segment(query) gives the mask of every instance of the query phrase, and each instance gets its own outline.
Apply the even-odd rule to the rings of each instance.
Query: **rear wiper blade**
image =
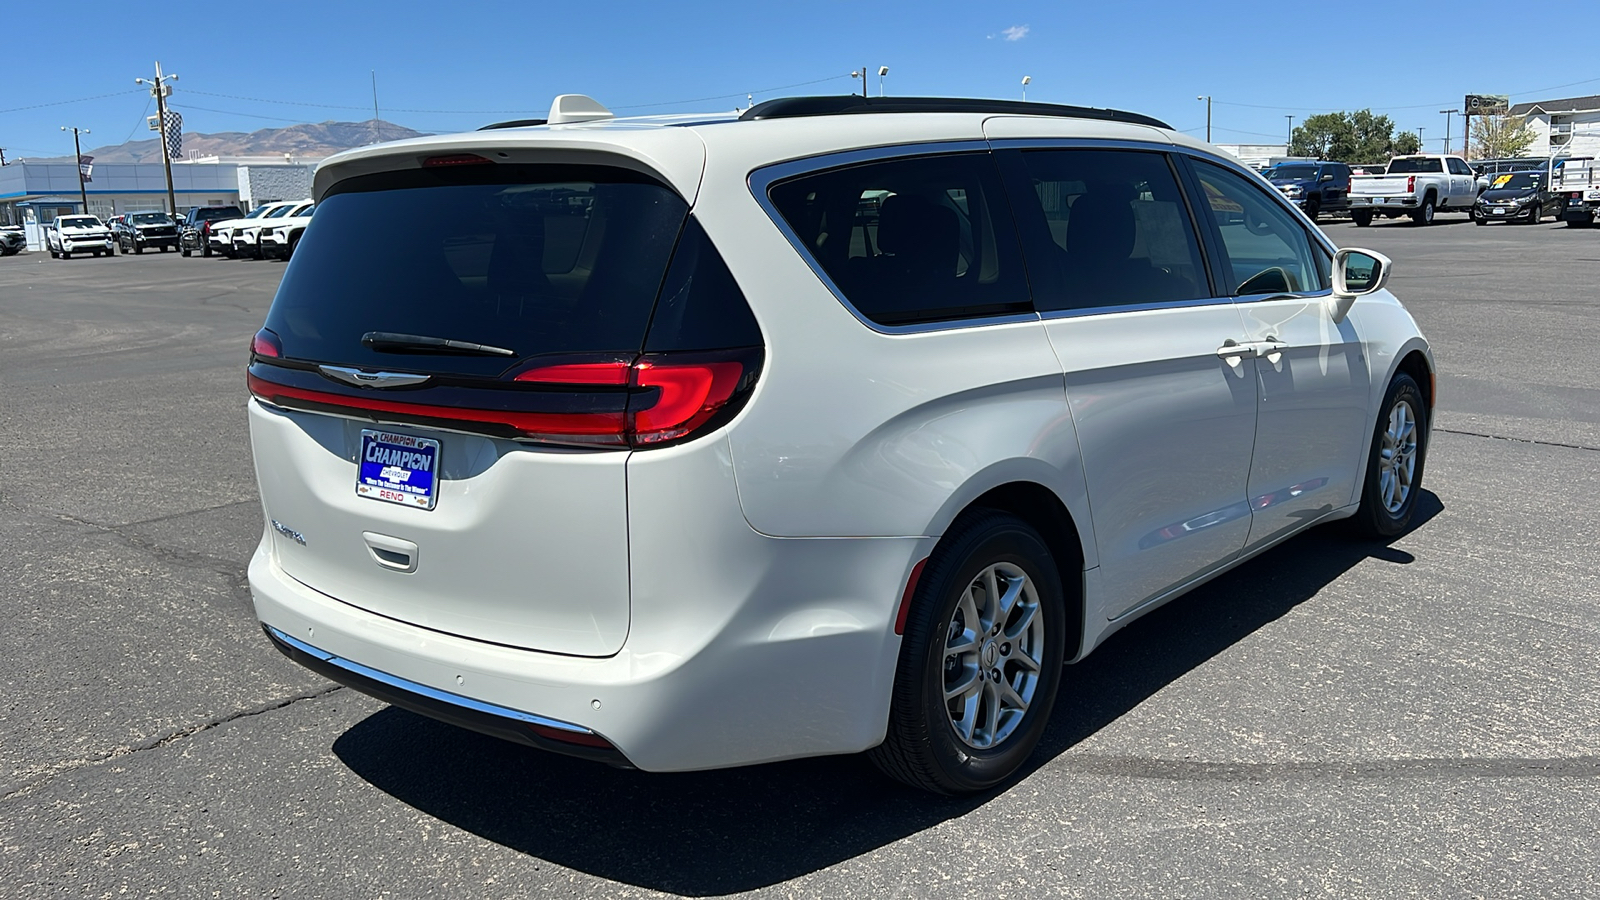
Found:
[[[517,356],[516,352],[510,349],[483,344],[423,335],[383,332],[368,332],[362,336],[361,341],[364,345],[380,352],[411,353],[431,353],[456,355]]]

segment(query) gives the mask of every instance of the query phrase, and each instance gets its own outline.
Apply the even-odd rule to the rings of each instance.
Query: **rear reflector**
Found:
[[[529,723],[527,727],[534,733],[541,737],[560,742],[583,746],[614,749],[614,745],[605,739],[591,732],[583,732],[571,731],[533,723]]]
[[[897,615],[894,630],[897,635],[903,635],[908,618],[912,600],[921,575],[928,559],[924,558],[914,566],[908,578]]]
[[[568,364],[539,367],[522,372],[514,377],[514,381],[528,383],[601,385],[625,386],[629,383],[631,367],[627,360],[612,361]]]

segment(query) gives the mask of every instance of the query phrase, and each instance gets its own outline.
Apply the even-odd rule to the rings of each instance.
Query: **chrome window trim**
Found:
[[[1038,312],[945,320],[905,325],[887,325],[875,322],[855,307],[832,280],[771,200],[770,189],[776,183],[795,177],[869,162],[940,155],[989,152],[992,146],[988,141],[967,139],[865,148],[831,153],[770,164],[754,170],[748,176],[747,182],[754,198],[794,249],[839,303],[867,328],[884,335],[900,335],[947,331],[997,325],[1040,321]]]
[[[1045,321],[1061,319],[1134,312],[1142,312],[1211,306],[1232,305],[1235,301],[1230,298],[1211,297],[1185,300],[1155,302],[1134,304],[1060,309],[1041,312],[1040,316]]]

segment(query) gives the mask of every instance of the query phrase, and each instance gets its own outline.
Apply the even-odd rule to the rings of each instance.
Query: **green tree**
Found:
[[[1394,124],[1388,116],[1372,114],[1370,108],[1352,112],[1335,112],[1310,116],[1291,133],[1290,155],[1314,157],[1327,160],[1354,163],[1384,161],[1394,153]]]
[[[1512,158],[1522,155],[1536,139],[1536,135],[1524,121],[1517,120],[1508,115],[1473,116],[1468,127],[1473,157],[1480,159]]]
[[[1421,147],[1420,137],[1414,132],[1403,132],[1394,139],[1393,150],[1394,155],[1407,155],[1419,152]]]

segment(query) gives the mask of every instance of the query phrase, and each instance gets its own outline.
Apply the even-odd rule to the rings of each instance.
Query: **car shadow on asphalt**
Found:
[[[332,750],[356,775],[405,804],[474,835],[545,861],[610,880],[685,896],[719,895],[771,886],[842,862],[980,808],[995,794],[956,799],[928,796],[888,781],[862,756],[828,757],[701,773],[646,774],[550,754],[469,732],[391,706],[357,723],[335,741]],[[1070,666],[1047,733],[1022,778],[1120,717],[1172,682],[1312,597],[1346,571],[1369,558],[1404,566],[1414,557],[1386,543],[1357,540],[1341,522],[1302,535],[1129,625],[1080,663]],[[1436,494],[1421,493],[1415,529],[1444,509]]]

